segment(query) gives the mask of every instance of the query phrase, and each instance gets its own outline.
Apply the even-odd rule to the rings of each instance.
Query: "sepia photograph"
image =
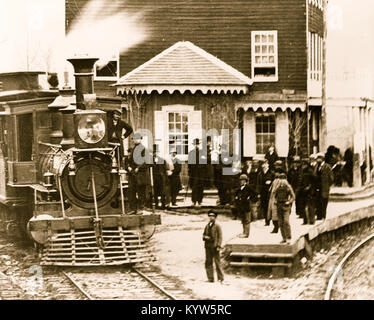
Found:
[[[374,36],[374,0],[0,0],[0,300],[117,300],[137,303],[132,306],[134,319],[146,316],[175,318],[201,315],[228,316],[238,314],[238,301],[267,300],[374,300]]]

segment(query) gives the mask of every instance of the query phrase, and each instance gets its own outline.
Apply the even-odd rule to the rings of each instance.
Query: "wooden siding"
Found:
[[[178,41],[187,40],[216,56],[248,76],[251,76],[251,30],[278,30],[278,66],[279,82],[259,83],[254,83],[252,90],[258,91],[279,92],[283,89],[292,89],[296,91],[306,91],[307,73],[306,40],[306,0],[212,0],[208,1],[194,0],[187,1],[173,0],[129,0],[127,1],[107,1],[105,8],[100,12],[103,16],[112,14],[115,6],[119,3],[122,9],[130,13],[143,12],[144,23],[147,27],[148,39],[142,43],[121,54],[120,67],[120,75],[122,76],[158,54]],[[66,22],[68,31],[73,21],[88,0],[66,0]],[[120,32],[113,29],[113,34]]]
[[[323,37],[323,11],[315,6],[316,5],[309,4],[308,13],[308,31],[311,32],[318,33],[319,36]]]

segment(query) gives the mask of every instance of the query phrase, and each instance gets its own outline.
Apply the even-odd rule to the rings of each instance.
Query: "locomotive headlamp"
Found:
[[[85,149],[90,148],[100,148],[107,147],[107,132],[106,128],[107,124],[106,113],[100,110],[77,110],[74,114],[75,132],[75,139],[76,147]]]
[[[79,136],[83,141],[89,144],[95,144],[102,140],[104,138],[105,132],[105,124],[102,118],[101,119],[98,115],[92,114],[81,118],[78,123],[78,127],[77,128]]]

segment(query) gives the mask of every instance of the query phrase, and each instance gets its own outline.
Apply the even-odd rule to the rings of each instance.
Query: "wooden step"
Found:
[[[252,267],[256,266],[271,267],[285,267],[289,268],[292,267],[292,263],[284,263],[276,262],[278,263],[254,262],[230,262],[230,266],[239,267],[247,267],[245,266]]]
[[[292,259],[294,257],[293,254],[281,253],[266,253],[246,252],[231,252],[230,255],[230,257],[242,257],[261,258],[290,258]]]

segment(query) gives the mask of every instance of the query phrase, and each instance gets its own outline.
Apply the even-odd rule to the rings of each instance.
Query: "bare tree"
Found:
[[[127,104],[128,108],[129,120],[131,125],[135,131],[139,129],[144,127],[146,111],[145,107],[151,96],[142,93],[138,93],[135,91],[133,92],[129,92],[124,96],[123,101]]]
[[[299,155],[300,151],[299,152],[302,133],[302,131],[306,124],[306,118],[303,116],[299,110],[296,110],[293,115],[293,117],[288,117],[290,118],[289,125],[289,131],[292,143],[294,144],[290,146],[291,150],[293,147],[295,151],[295,155]]]

